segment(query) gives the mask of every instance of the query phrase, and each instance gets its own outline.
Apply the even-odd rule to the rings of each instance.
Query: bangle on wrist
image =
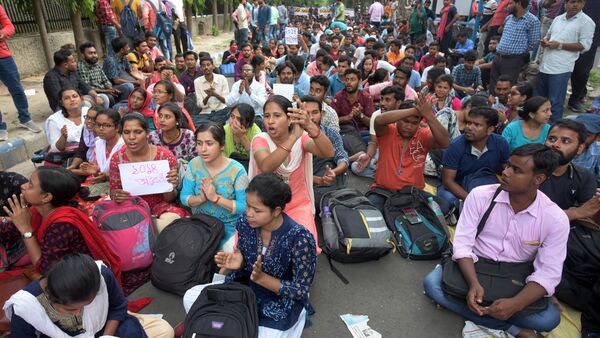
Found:
[[[218,194],[214,201],[211,201],[212,203],[216,205],[219,201],[221,198],[220,194],[219,196]]]
[[[277,145],[277,147],[289,153],[291,153],[291,150],[287,148],[282,145]]]

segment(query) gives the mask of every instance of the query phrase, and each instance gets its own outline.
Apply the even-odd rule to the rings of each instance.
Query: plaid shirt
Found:
[[[467,87],[474,87],[482,85],[481,74],[481,70],[476,64],[471,71],[467,70],[464,65],[465,64],[461,64],[453,68],[452,74],[455,83],[460,86]]]
[[[114,12],[108,0],[98,0],[96,12],[96,16],[100,25],[105,26],[113,26],[116,19]]]
[[[328,137],[332,144],[335,152],[333,159],[338,166],[342,161],[349,165],[349,160],[348,155],[346,151],[343,146],[343,142],[340,133],[336,130],[330,127],[321,124],[321,129],[324,134]]]
[[[121,59],[117,59],[116,56],[108,56],[105,60],[103,64],[103,68],[104,72],[108,78],[112,81],[119,77],[123,72],[127,72],[127,73],[131,72],[131,65],[126,56]]]
[[[506,18],[503,33],[496,52],[503,55],[515,55],[524,54],[538,49],[541,33],[541,29],[540,20],[528,11],[520,18],[516,18],[514,15],[510,15]]]
[[[99,88],[103,89],[112,84],[98,63],[94,64],[90,64],[84,60],[80,60],[77,65],[77,70],[82,80],[89,85],[95,88]]]

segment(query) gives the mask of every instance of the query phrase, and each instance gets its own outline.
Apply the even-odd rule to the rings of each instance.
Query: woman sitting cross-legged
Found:
[[[218,252],[215,258],[218,266],[234,272],[226,276],[225,283],[249,279],[249,285],[256,294],[259,316],[259,338],[278,337],[292,338],[301,337],[306,319],[306,313],[313,314],[308,300],[309,290],[314,278],[316,267],[316,246],[314,238],[309,231],[297,223],[285,213],[284,209],[291,199],[291,188],[274,174],[265,173],[257,176],[252,180],[246,190],[247,198],[246,212],[237,223],[238,244],[233,253]],[[186,292],[183,301],[187,313],[206,284],[195,286]]]
[[[113,272],[117,278],[121,278],[120,260],[110,249],[104,240],[99,231],[86,214],[78,209],[69,206],[70,201],[77,195],[81,188],[78,179],[69,171],[60,167],[39,167],[32,174],[29,181],[21,186],[21,197],[14,196],[8,200],[4,210],[14,225],[11,229],[1,232],[0,243],[23,241],[30,261],[38,272],[44,274],[48,272],[51,266],[68,254],[77,253],[89,254],[96,260],[102,260]]]
[[[170,338],[174,336],[173,328],[163,319],[153,318],[147,315],[131,314],[127,312],[127,301],[113,273],[100,261],[94,261],[90,256],[82,254],[72,254],[57,262],[41,280],[33,282],[12,296],[4,305],[4,310],[11,323],[11,336],[16,337],[36,337],[41,338],[50,337],[55,338],[113,336],[133,338],[159,337]]]
[[[213,216],[224,222],[225,228],[225,235],[219,246],[219,250],[232,252],[235,244],[235,225],[246,208],[246,195],[245,190],[248,185],[248,177],[245,169],[240,163],[224,156],[223,151],[225,140],[225,132],[222,126],[211,122],[200,125],[196,131],[196,143],[199,156],[190,161],[186,175],[183,180],[183,187],[180,198],[183,205],[191,207],[194,214],[202,213]]]
[[[131,194],[123,189],[119,166],[120,164],[129,163],[164,160],[168,161],[170,169],[167,175],[168,182],[172,184],[174,188],[171,192],[145,195],[141,196],[148,204],[154,217],[157,217],[156,224],[159,232],[170,223],[174,220],[188,215],[187,211],[173,204],[177,197],[177,188],[179,184],[177,161],[174,155],[166,148],[149,144],[148,137],[150,132],[146,118],[139,113],[128,113],[121,119],[119,129],[125,144],[123,148],[111,157],[109,172],[110,186],[110,198],[119,204],[130,198]]]

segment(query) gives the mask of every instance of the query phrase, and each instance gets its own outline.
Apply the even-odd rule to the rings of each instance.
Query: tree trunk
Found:
[[[42,46],[45,56],[48,68],[49,70],[54,66],[53,59],[53,55],[49,45],[48,35],[46,27],[46,23],[44,18],[42,9],[41,0],[33,0],[33,7],[36,24],[38,25]]]
[[[192,9],[191,5],[187,5],[184,9],[184,12],[186,24],[190,33],[190,35],[193,35],[193,33],[198,33],[192,27],[193,20],[193,16]]]
[[[224,0],[224,6],[223,25],[223,30],[224,32],[228,32],[230,29],[230,24],[229,5],[229,0]]]
[[[84,36],[82,21],[81,12],[78,10],[75,11],[71,10],[70,15],[71,24],[73,29],[74,37],[76,48],[85,41],[85,34]]]
[[[213,23],[213,27],[217,27],[218,29],[218,14],[217,1],[219,0],[212,0],[212,11]]]

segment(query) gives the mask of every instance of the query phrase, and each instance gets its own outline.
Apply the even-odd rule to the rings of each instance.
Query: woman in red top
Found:
[[[180,183],[178,173],[177,161],[174,155],[167,149],[163,147],[152,145],[148,143],[149,129],[147,121],[144,116],[138,113],[129,113],[124,116],[120,122],[119,130],[126,145],[111,158],[109,171],[110,187],[110,198],[119,204],[130,198],[131,194],[122,188],[121,177],[119,167],[120,164],[150,161],[167,160],[169,164],[170,170],[167,175],[167,179],[174,187],[172,191],[164,193],[145,195],[141,196],[148,204],[151,210],[153,216],[157,217],[157,226],[159,232],[173,220],[188,215],[186,211],[174,204],[178,193],[177,189]]]
[[[96,260],[101,260],[112,270],[119,281],[121,277],[120,259],[109,248],[101,235],[99,230],[83,212],[69,205],[71,201],[80,191],[80,184],[77,178],[66,169],[59,167],[40,167],[32,173],[29,181],[21,186],[21,196],[13,196],[3,208],[14,225],[11,229],[4,229],[1,234],[3,243],[10,238],[16,242],[21,237],[26,247],[27,255],[38,272],[45,274],[55,262],[70,254],[76,253],[89,254]]]

